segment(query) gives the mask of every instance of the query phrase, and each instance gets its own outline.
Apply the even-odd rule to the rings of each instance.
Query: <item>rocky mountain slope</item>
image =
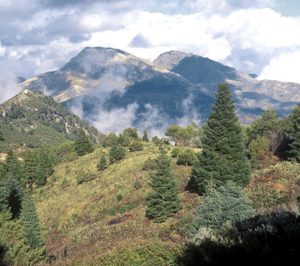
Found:
[[[160,55],[154,62],[155,65],[160,66],[180,75],[192,83],[197,84],[202,91],[212,96],[214,95],[218,84],[225,81],[231,85],[240,118],[246,123],[251,121],[264,110],[271,108],[275,108],[280,115],[287,115],[295,105],[300,102],[300,84],[283,82],[270,80],[258,80],[251,75],[237,71],[236,69],[224,65],[204,57],[177,51],[171,51]]]
[[[0,146],[0,151],[6,151],[11,148],[16,148],[21,146],[34,147],[43,144],[59,144],[69,140],[74,140],[81,130],[84,130],[95,142],[99,142],[101,135],[97,130],[97,129],[90,126],[85,122],[81,121],[79,117],[70,113],[66,108],[54,101],[52,97],[43,96],[40,92],[33,92],[25,89],[24,91],[0,105],[0,129],[1,133]]]
[[[61,69],[43,74],[23,82],[23,86],[28,89],[42,91],[47,95],[53,96],[56,101],[63,103],[71,110],[100,129],[108,132],[130,126],[135,126],[141,129],[161,129],[169,123],[203,122],[209,114],[216,89],[219,83],[226,81],[232,86],[233,93],[237,108],[237,112],[242,122],[249,123],[263,111],[269,108],[276,108],[280,115],[286,115],[300,100],[300,84],[272,81],[260,81],[247,74],[240,72],[233,68],[200,56],[176,51],[170,51],[159,56],[152,64],[119,49],[97,47],[84,49]]]

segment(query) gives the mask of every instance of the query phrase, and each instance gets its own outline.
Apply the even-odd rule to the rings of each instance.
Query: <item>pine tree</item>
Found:
[[[37,150],[37,162],[43,170],[46,176],[46,177],[51,175],[53,172],[54,161],[54,157],[53,153],[48,146],[43,146]]]
[[[15,155],[12,151],[9,151],[7,156],[5,165],[6,171],[7,172],[6,175],[16,180],[20,181],[22,177],[22,166]]]
[[[295,161],[300,162],[300,105],[296,107],[290,116],[291,123],[290,138],[291,136],[290,153],[291,158],[297,160]]]
[[[144,130],[143,138],[142,136],[143,141],[148,142],[149,142],[149,140],[148,135],[146,130]]]
[[[24,169],[23,167],[24,181],[25,183],[29,184],[30,188],[32,186],[35,180],[36,169],[37,165],[36,155],[35,152],[31,151],[30,151],[26,153],[24,157]]]
[[[27,243],[33,248],[40,248],[44,246],[44,243],[41,237],[40,232],[39,222],[34,203],[28,193],[25,193],[22,203],[22,208],[21,217],[23,221],[24,225],[24,232],[26,239]]]
[[[37,186],[41,186],[45,185],[47,181],[47,177],[45,171],[45,169],[41,166],[43,165],[39,164],[36,166],[35,173],[35,183]]]
[[[101,155],[99,162],[97,165],[97,167],[98,171],[102,171],[107,168],[107,161],[105,156],[103,155]]]
[[[89,139],[83,131],[81,131],[78,139],[75,143],[75,150],[78,155],[81,156],[85,155],[89,153],[93,152],[94,149],[92,144]]]
[[[245,185],[249,181],[250,173],[250,164],[246,156],[240,125],[234,111],[234,105],[232,100],[229,86],[226,84],[220,84],[218,90],[215,103],[213,107],[212,112],[207,122],[204,127],[202,141],[203,148],[202,153],[198,153],[198,162],[193,166],[192,177],[192,183],[195,183],[199,194],[214,186],[219,186],[231,180],[241,185]]]
[[[146,216],[152,219],[156,222],[163,222],[170,216],[171,216],[179,210],[180,206],[179,197],[178,199],[176,183],[171,171],[170,160],[166,154],[162,150],[156,161],[157,165],[156,171],[151,174],[151,181],[150,185],[152,190],[148,195],[146,202]]]

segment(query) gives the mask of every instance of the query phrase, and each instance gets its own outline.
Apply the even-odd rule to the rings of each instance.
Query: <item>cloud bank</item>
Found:
[[[0,65],[3,66],[7,61],[17,62],[18,67],[13,70],[16,76],[28,77],[58,68],[65,64],[68,60],[86,46],[100,46],[120,48],[147,59],[151,60],[161,53],[170,50],[180,50],[205,56],[229,65],[248,73],[255,73],[262,79],[276,79],[284,81],[300,82],[300,77],[295,70],[300,68],[300,60],[296,60],[300,50],[300,17],[288,17],[281,14],[275,8],[279,0],[172,0],[161,1],[157,0],[136,1],[128,0],[89,0],[85,1],[35,0],[0,0],[0,20],[5,22],[0,25]]]

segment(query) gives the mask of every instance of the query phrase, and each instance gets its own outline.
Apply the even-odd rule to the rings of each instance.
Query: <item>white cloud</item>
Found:
[[[260,76],[259,75],[259,79],[267,79],[278,80],[286,82],[295,82],[300,83],[300,77],[299,73],[300,65],[300,48],[299,50],[292,52],[282,53],[276,57],[273,58],[267,66],[265,66]]]
[[[139,106],[135,103],[129,105],[125,108],[116,108],[108,111],[103,109],[101,109],[96,117],[91,121],[94,126],[101,132],[105,133],[116,132],[120,132],[124,129],[130,127],[133,123],[136,116],[136,111],[138,107]]]
[[[115,1],[96,1],[90,0],[91,5],[82,5],[81,1],[66,1],[66,5],[60,6],[58,1],[53,2],[49,1],[21,0],[21,4],[11,1],[1,1],[2,9],[0,11],[0,18],[6,21],[5,25],[0,26],[0,38],[2,42],[0,46],[0,56],[18,63],[21,67],[15,69],[16,75],[28,77],[58,68],[65,64],[68,60],[86,46],[102,46],[120,48],[147,59],[153,59],[161,53],[170,50],[179,50],[195,53],[233,66],[243,71],[259,74],[264,69],[261,75],[265,78],[274,78],[270,71],[266,71],[266,67],[280,55],[289,53],[300,49],[300,18],[294,17],[285,17],[272,9],[273,0],[187,0],[169,1],[147,0],[134,5],[132,1],[125,0]],[[143,36],[144,43],[152,45],[131,45],[137,36]],[[290,69],[290,65],[285,65],[285,72]],[[77,19],[70,19],[71,15]]]
[[[21,89],[20,88],[17,83],[17,79],[14,73],[14,72],[7,68],[7,66],[3,65],[4,66],[0,66],[0,74],[1,72],[0,79],[0,103],[2,103],[15,95],[20,92]]]

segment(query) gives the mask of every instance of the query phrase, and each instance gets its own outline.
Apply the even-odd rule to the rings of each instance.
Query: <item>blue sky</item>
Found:
[[[300,1],[298,0],[276,0],[274,4],[274,8],[284,15],[289,16],[300,16]]]
[[[298,71],[300,67],[300,1],[294,0],[170,0],[163,1],[157,0],[146,0],[140,1],[123,0],[0,0],[0,95],[6,95],[2,100],[16,93],[13,89],[17,76],[29,77],[59,68],[86,46],[99,46],[120,48],[150,61],[154,59],[161,53],[171,50],[180,50],[204,56],[234,67],[241,71],[258,74],[260,79],[275,79],[285,81],[300,82]]]

